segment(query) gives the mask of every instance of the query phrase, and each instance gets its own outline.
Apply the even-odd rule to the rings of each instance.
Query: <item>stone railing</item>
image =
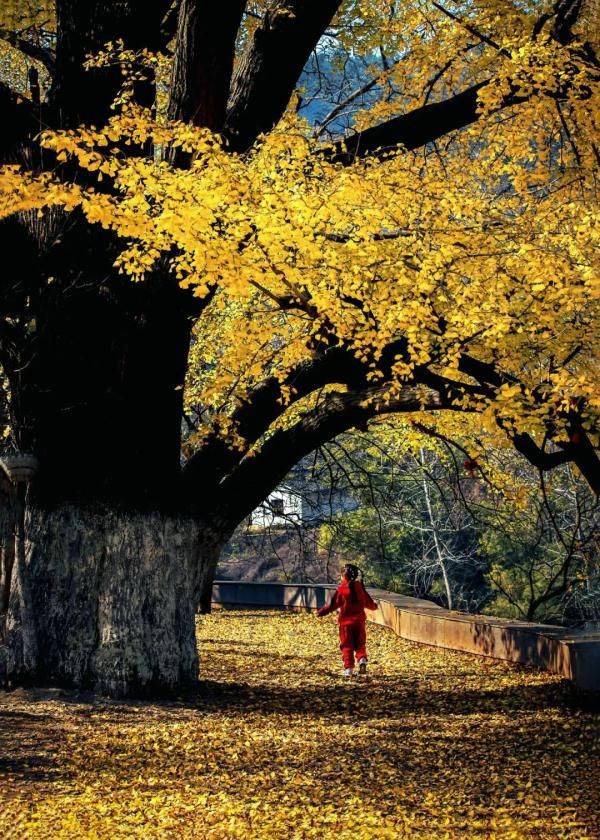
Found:
[[[574,682],[577,687],[592,691],[600,691],[600,634],[569,630],[561,627],[448,611],[429,601],[408,597],[369,587],[369,592],[378,604],[377,612],[367,611],[368,619],[393,630],[398,636],[413,641],[534,666],[562,676]],[[213,605],[232,608],[280,608],[315,610],[324,605],[335,587],[330,585],[263,583],[231,581],[216,581],[213,590]]]

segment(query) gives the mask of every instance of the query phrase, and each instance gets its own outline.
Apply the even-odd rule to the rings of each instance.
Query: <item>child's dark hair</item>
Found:
[[[357,599],[354,583],[362,574],[361,570],[354,564],[346,563],[342,569],[342,574],[348,582],[350,591],[351,601],[355,602]]]
[[[361,571],[355,564],[348,563],[343,566],[342,570],[342,574],[346,577],[349,582],[353,582],[355,580],[361,575]]]

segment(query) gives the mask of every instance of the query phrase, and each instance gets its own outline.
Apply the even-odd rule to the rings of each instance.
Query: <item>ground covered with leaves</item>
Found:
[[[20,690],[0,696],[0,835],[10,838],[313,838],[392,838],[416,836],[431,838],[599,838],[600,772],[599,722],[592,700],[551,675],[476,657],[417,645],[396,638],[391,632],[369,624],[370,672],[366,677],[342,678],[334,618],[321,620],[307,614],[260,612],[221,612],[199,619],[202,683],[200,693],[167,703],[124,703],[48,690]]]

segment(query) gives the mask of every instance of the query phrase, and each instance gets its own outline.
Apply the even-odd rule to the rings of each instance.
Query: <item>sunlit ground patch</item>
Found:
[[[119,703],[62,696],[56,691],[17,691],[0,697],[0,834],[12,838],[327,838],[391,838],[418,836],[428,838],[597,838],[600,834],[598,799],[600,758],[598,718],[589,699],[555,676],[485,659],[411,644],[378,627],[369,625],[370,673],[364,678],[343,679],[335,620],[294,613],[222,612],[198,619],[202,686],[199,694],[170,703]]]

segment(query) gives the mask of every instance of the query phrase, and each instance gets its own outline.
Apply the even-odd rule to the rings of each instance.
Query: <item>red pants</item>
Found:
[[[367,658],[366,649],[366,631],[365,620],[361,620],[350,623],[339,624],[340,646],[342,652],[344,668],[353,668],[355,663],[354,655],[356,651],[356,659]]]

